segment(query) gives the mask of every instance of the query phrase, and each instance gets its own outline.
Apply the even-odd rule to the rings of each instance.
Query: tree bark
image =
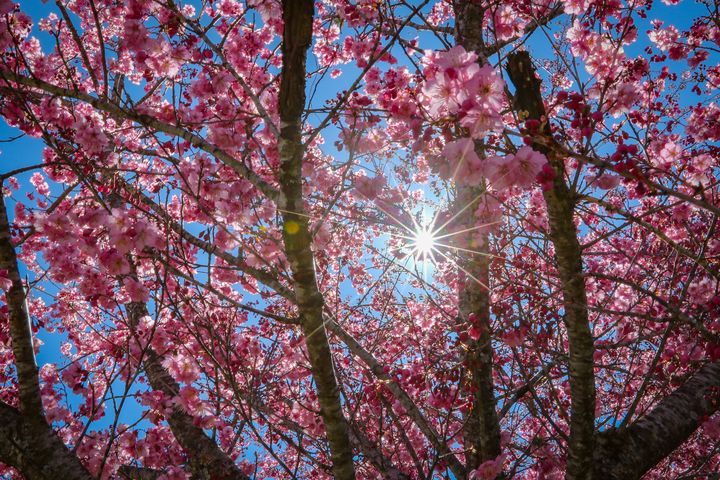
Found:
[[[406,414],[426,437],[442,458],[446,461],[455,478],[464,478],[466,474],[465,468],[454,453],[449,449],[445,441],[435,430],[425,417],[412,399],[392,376],[388,374],[378,360],[336,322],[331,319],[327,319],[326,324],[329,330],[333,332],[347,347],[351,352],[363,361],[377,378],[384,382],[389,390],[406,411]]]
[[[490,312],[489,235],[482,232],[480,242],[473,242],[474,232],[467,233],[467,240],[463,246],[465,250],[459,253],[459,261],[466,273],[466,280],[459,292],[459,318],[464,325],[469,325],[471,316],[475,317],[476,326],[480,328],[480,337],[477,341],[469,340],[468,350],[465,356],[465,390],[472,399],[471,407],[466,417],[464,432],[467,472],[475,469],[483,462],[497,458],[501,452],[501,438],[494,391],[492,334]],[[465,0],[455,3],[456,41],[467,50],[475,52],[481,65],[486,63],[482,33],[484,8],[476,2]],[[468,228],[478,222],[475,216],[477,200],[485,189],[481,186],[470,186],[458,185],[456,205],[460,225]],[[480,157],[484,155],[480,147],[475,151]]]
[[[47,423],[30,419],[16,409],[0,401],[0,461],[17,469],[27,480],[92,480],[93,478],[76,456],[72,454]]]
[[[235,463],[203,430],[194,423],[193,418],[178,405],[174,405],[167,421],[176,440],[188,456],[188,462],[194,480],[249,480],[249,477],[241,472]],[[152,389],[161,392],[168,398],[176,398],[180,392],[180,386],[162,364],[162,357],[148,344],[143,352],[142,363],[150,385]],[[125,307],[131,332],[135,334],[141,318],[150,315],[146,304],[142,302],[128,302]],[[114,192],[106,197],[110,205],[114,208],[120,208],[125,200],[118,194]],[[136,282],[136,263],[129,253],[126,257],[131,269],[131,275]],[[147,469],[133,470],[128,466],[124,472],[133,471],[137,473]]]
[[[46,421],[43,411],[29,315],[26,305],[26,293],[20,275],[15,249],[12,243],[10,226],[3,195],[0,191],[0,268],[6,271],[6,275],[12,281],[12,286],[5,294],[9,318],[12,347],[18,379],[19,397],[19,410],[0,402],[0,461],[16,468],[29,480],[39,480],[59,478],[74,480],[88,480],[92,477],[75,455],[70,452]]]
[[[549,236],[553,243],[563,297],[564,314],[563,319],[567,329],[569,348],[569,368],[571,399],[570,440],[566,477],[571,480],[592,479],[595,430],[595,383],[593,363],[594,342],[588,319],[587,302],[582,266],[581,249],[573,219],[575,198],[565,182],[565,168],[562,158],[554,154],[550,147],[551,135],[540,90],[540,81],[536,76],[528,51],[521,51],[509,55],[507,69],[509,76],[516,88],[514,107],[520,117],[540,121],[540,133],[533,141],[532,148],[545,154],[556,175],[550,188],[543,191],[548,211],[550,230]]]
[[[163,473],[162,471],[140,467],[136,467],[128,465],[123,465],[118,470],[119,477],[125,480],[157,480]]]
[[[233,460],[210,438],[206,435],[202,428],[195,425],[192,417],[178,406],[174,406],[172,412],[167,420],[174,437],[188,455],[190,467],[194,479],[213,480],[247,480],[250,478],[241,472]],[[177,397],[181,387],[162,365],[162,358],[149,346],[145,351],[143,363],[149,382],[152,388],[171,398]],[[133,302],[126,305],[131,329],[135,330],[141,318],[148,315],[146,304]]]
[[[317,391],[321,414],[327,434],[335,479],[348,480],[355,478],[352,449],[347,422],[342,410],[338,385],[335,374],[332,357],[323,321],[324,299],[317,286],[312,248],[312,238],[305,209],[302,188],[302,167],[305,150],[302,140],[302,115],[305,106],[306,66],[307,51],[311,44],[314,9],[313,0],[283,0],[284,29],[282,47],[283,61],[279,97],[279,111],[281,120],[279,146],[281,167],[279,176],[281,189],[279,205],[283,220],[283,237],[286,256],[292,272],[294,292]]]
[[[34,347],[29,314],[26,305],[26,293],[20,274],[15,249],[12,243],[10,226],[3,195],[0,191],[0,269],[5,270],[8,279],[12,282],[12,286],[5,294],[9,312],[10,332],[18,380],[19,394],[19,409],[26,419],[45,423],[40,392],[38,374],[34,351]]]
[[[472,399],[471,407],[466,417],[464,436],[468,471],[475,469],[483,462],[497,458],[501,453],[499,420],[497,413],[494,389],[492,333],[490,312],[489,235],[482,233],[480,242],[476,244],[470,240],[473,236],[471,232],[464,248],[478,253],[461,252],[459,262],[467,272],[465,282],[459,292],[459,316],[463,325],[469,326],[473,317],[475,327],[480,329],[480,336],[477,340],[467,339],[468,350],[465,356],[465,389]],[[472,202],[478,195],[479,188],[458,187],[459,209],[467,202]],[[464,220],[461,225],[471,225],[474,220],[474,208],[468,208],[458,217]]]
[[[717,361],[706,365],[693,375],[685,384],[663,399],[648,413],[623,430],[614,430],[603,432],[598,435],[594,459],[594,479],[631,480],[638,479],[669,455],[692,435],[705,419],[717,412],[720,406],[720,362]]]

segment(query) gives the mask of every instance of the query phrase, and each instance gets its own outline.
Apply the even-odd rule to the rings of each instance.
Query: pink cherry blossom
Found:
[[[488,160],[488,164],[486,170],[492,186],[497,190],[502,190],[514,186],[522,188],[526,188],[532,185],[543,168],[547,161],[544,155],[535,151],[530,146],[526,146],[519,149],[516,153],[502,157],[493,157]]]
[[[385,179],[381,174],[371,178],[363,175],[364,176],[358,176],[355,180],[355,189],[367,199],[373,199],[379,196],[382,192],[386,184]]]
[[[504,459],[502,455],[496,459],[484,462],[476,469],[470,473],[469,478],[480,480],[494,480],[501,473]]]
[[[475,146],[474,141],[470,138],[462,138],[448,143],[444,147],[443,152],[446,162],[440,167],[439,172],[442,177],[458,181],[462,183],[470,184],[477,183],[481,177],[483,163],[475,152]]]
[[[130,298],[134,302],[147,302],[149,298],[149,294],[148,290],[142,283],[137,280],[130,277],[126,277],[123,281],[126,292]]]

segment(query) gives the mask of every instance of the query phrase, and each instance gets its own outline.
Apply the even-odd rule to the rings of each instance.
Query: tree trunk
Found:
[[[235,463],[201,428],[194,424],[193,417],[184,411],[178,406],[174,406],[167,420],[174,437],[188,456],[190,469],[194,479],[211,480],[247,480],[250,478],[241,472]],[[162,359],[152,347],[148,347],[143,358],[143,365],[151,387],[169,397],[173,398],[179,396],[180,386],[162,365]],[[134,302],[126,305],[126,309],[129,319],[131,330],[135,330],[141,318],[148,315],[147,306],[142,303]]]
[[[716,361],[705,366],[692,376],[685,384],[663,399],[646,415],[636,421],[624,430],[603,432],[598,435],[594,459],[594,478],[612,480],[632,480],[639,479],[647,472],[668,456],[692,435],[705,419],[717,412],[720,405],[720,362]]]
[[[302,188],[302,166],[305,149],[302,143],[302,115],[305,105],[306,55],[311,43],[314,5],[312,0],[283,0],[284,33],[282,45],[283,63],[279,96],[279,106],[281,122],[281,132],[279,143],[281,167],[280,174],[281,196],[279,204],[283,220],[283,237],[286,255],[292,271],[294,291],[302,328],[310,359],[311,369],[316,386],[321,414],[327,434],[335,478],[339,480],[355,479],[352,448],[350,442],[347,422],[342,411],[339,392],[330,349],[323,321],[324,300],[317,287],[311,237],[307,216],[305,212]]]
[[[19,397],[19,410],[0,402],[0,461],[16,468],[29,480],[39,480],[59,478],[73,480],[88,480],[92,478],[76,456],[70,452],[46,421],[43,411],[29,315],[26,305],[26,293],[21,278],[15,250],[12,244],[10,226],[3,195],[0,191],[0,269],[4,269],[13,286],[4,293],[8,309],[12,347],[18,379]]]
[[[464,434],[468,472],[474,470],[483,462],[494,459],[501,454],[499,421],[496,408],[493,373],[493,354],[490,312],[489,234],[483,233],[479,242],[472,242],[475,235],[472,231],[467,234],[467,241],[463,248],[478,253],[459,252],[460,264],[466,272],[466,280],[459,293],[459,320],[468,326],[472,314],[475,318],[476,325],[480,330],[480,337],[477,341],[469,340],[469,348],[465,358],[466,373],[464,381],[466,391],[472,398],[471,408],[467,415]],[[486,63],[482,33],[484,10],[477,2],[464,0],[455,3],[456,41],[467,50],[475,52],[481,65]],[[478,198],[486,188],[473,186],[457,186],[456,210],[459,214],[459,224],[466,228],[476,224],[475,212]],[[485,154],[478,147],[476,151],[481,158]]]
[[[566,478],[570,480],[592,479],[592,471],[595,430],[595,383],[593,363],[594,343],[588,319],[587,300],[582,268],[581,248],[577,238],[577,232],[573,219],[575,198],[565,182],[565,169],[563,159],[553,153],[549,147],[551,135],[540,90],[540,80],[536,78],[529,54],[524,51],[508,55],[508,73],[516,89],[514,107],[520,117],[540,121],[540,133],[532,144],[533,149],[544,153],[555,173],[552,187],[543,191],[548,211],[550,230],[549,236],[553,243],[563,297],[564,314],[563,319],[567,329],[569,348],[569,367],[571,402],[570,436]]]
[[[28,480],[92,480],[93,478],[80,461],[64,444],[47,423],[29,419],[14,408],[0,402],[0,461],[17,469]]]
[[[27,420],[37,421],[45,423],[39,386],[38,369],[36,364],[29,312],[27,311],[26,294],[19,270],[14,246],[12,245],[10,225],[4,200],[4,195],[0,191],[0,269],[5,270],[7,277],[12,283],[11,288],[5,292],[6,300],[9,312],[10,332],[18,380],[19,394],[19,410]]]

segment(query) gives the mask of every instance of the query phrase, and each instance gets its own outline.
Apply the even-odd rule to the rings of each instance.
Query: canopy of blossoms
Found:
[[[720,6],[714,0],[315,0],[0,0],[0,477],[34,479],[560,479],[711,479],[720,471]]]

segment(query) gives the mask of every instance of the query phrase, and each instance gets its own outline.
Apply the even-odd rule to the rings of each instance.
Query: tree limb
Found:
[[[20,274],[14,246],[12,244],[10,226],[4,199],[4,195],[0,191],[0,269],[4,270],[12,285],[5,293],[9,314],[10,331],[19,387],[19,410],[28,419],[45,423],[40,392],[37,363],[36,364],[30,318],[27,310],[26,293]]]
[[[648,413],[623,430],[613,430],[600,433],[597,439],[597,448],[594,455],[594,478],[613,480],[630,480],[639,479],[689,438],[707,417],[717,412],[720,406],[720,362],[716,361],[706,365],[699,370],[683,385],[664,398]]]
[[[16,409],[0,401],[0,461],[19,470],[24,477],[29,480],[55,480],[60,478],[64,480],[92,480],[93,478],[76,456],[71,453],[49,425],[44,422],[30,420]]]
[[[465,325],[474,324],[481,331],[478,340],[468,339],[465,360],[466,367],[463,384],[464,391],[471,399],[471,407],[466,416],[464,434],[468,470],[474,470],[483,462],[496,459],[501,453],[501,436],[494,391],[492,331],[490,309],[490,265],[489,234],[481,232],[479,242],[475,242],[474,234],[468,233],[464,238],[464,250],[459,252],[463,271],[466,275],[464,284],[458,291],[458,321]],[[456,33],[457,42],[467,50],[478,54],[478,62],[481,66],[487,62],[486,48],[483,38],[483,21],[486,11],[480,3],[465,0],[455,3]],[[476,223],[475,211],[477,203],[485,190],[485,185],[468,185],[458,184],[455,204],[458,220],[465,228]],[[476,142],[475,150],[479,157],[483,158],[482,143]]]
[[[99,110],[108,114],[112,117],[122,121],[127,120],[137,123],[147,128],[182,138],[194,146],[210,154],[233,169],[236,173],[249,181],[271,200],[278,200],[278,191],[245,164],[239,161],[233,156],[211,143],[201,136],[178,126],[164,122],[149,115],[126,109],[107,100],[98,98],[81,91],[68,89],[51,84],[35,78],[24,77],[8,70],[0,71],[0,77],[12,88],[11,82],[30,87],[39,89],[47,93],[65,98],[79,100],[87,103]]]

